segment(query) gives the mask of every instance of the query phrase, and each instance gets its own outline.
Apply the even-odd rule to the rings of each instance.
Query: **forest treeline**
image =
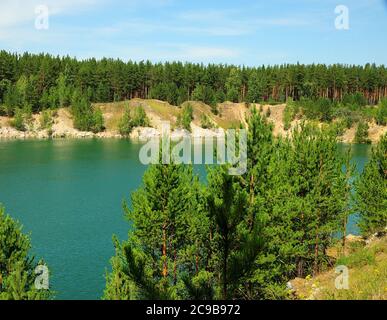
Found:
[[[15,109],[27,106],[34,112],[49,108],[70,105],[74,90],[87,94],[90,102],[108,102],[125,100],[133,98],[151,98],[166,101],[174,105],[179,105],[188,100],[199,100],[211,105],[225,101],[258,103],[263,101],[269,103],[287,102],[289,98],[297,102],[301,98],[315,100],[322,98],[335,102],[350,101],[354,95],[360,95],[366,104],[376,105],[383,97],[387,97],[387,71],[385,67],[368,64],[364,66],[346,65],[305,65],[301,64],[254,67],[209,64],[209,65],[175,62],[170,63],[132,62],[110,59],[89,59],[80,61],[74,58],[53,56],[46,54],[16,54],[0,51],[0,105],[4,104],[3,113],[13,114]]]

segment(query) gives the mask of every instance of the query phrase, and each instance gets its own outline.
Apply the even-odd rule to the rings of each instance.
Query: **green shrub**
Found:
[[[357,128],[355,136],[355,143],[363,144],[367,144],[371,142],[370,141],[368,138],[368,133],[369,127],[368,123],[364,121],[360,121]]]
[[[344,119],[342,119],[330,124],[329,127],[329,129],[334,136],[339,137],[343,136],[344,133],[347,128],[346,123]]]
[[[148,127],[150,124],[150,122],[147,116],[143,107],[141,106],[137,106],[139,107],[136,107],[133,118],[133,126],[136,127]]]
[[[192,93],[192,100],[196,101],[200,101],[211,106],[216,105],[217,99],[215,92],[210,87],[203,85],[197,85],[193,92]]]
[[[217,103],[222,103],[226,101],[226,96],[222,89],[221,91],[220,88],[215,94],[215,99]]]
[[[333,118],[340,119],[344,122],[346,128],[348,129],[352,128],[354,124],[358,122],[363,118],[364,118],[363,112],[351,110],[349,107],[342,104],[338,104],[333,114]]]
[[[119,130],[119,133],[124,136],[129,136],[132,131],[134,127],[133,121],[129,107],[126,107],[124,114],[120,121],[118,126]]]
[[[91,129],[92,132],[95,133],[101,132],[105,130],[104,123],[103,115],[101,110],[100,109],[96,109],[93,113],[93,123]]]
[[[99,109],[94,110],[91,104],[87,95],[83,94],[76,90],[73,95],[72,104],[72,108],[71,108],[74,119],[74,127],[79,130],[84,131],[91,131],[95,133],[100,132],[104,130],[104,122],[103,118],[102,113]]]
[[[45,300],[53,298],[53,293],[49,290],[37,289],[35,283],[36,279],[35,270],[38,265],[47,265],[41,260],[38,262],[31,254],[31,242],[29,236],[22,232],[22,226],[5,213],[5,209],[0,205],[0,301],[5,300],[25,300]]]
[[[357,113],[361,119],[362,119],[365,121],[370,122],[377,117],[378,108],[377,107],[373,107],[369,106],[371,107],[365,107],[363,108],[359,111]]]
[[[184,129],[191,131],[191,123],[193,119],[193,109],[191,105],[192,104],[187,103],[183,108],[181,113],[178,117],[177,122],[177,126]]]
[[[360,176],[356,179],[354,184],[355,186],[354,202],[356,211],[359,215],[358,225],[363,235],[368,236],[374,233],[383,232],[387,224],[387,159],[386,155],[387,151],[387,133],[381,139],[378,144],[373,150],[371,159],[365,166],[363,171]]]
[[[342,102],[344,105],[349,106],[352,110],[356,110],[367,105],[367,100],[362,93],[358,92],[357,92],[353,94],[347,94],[343,96]]]
[[[23,111],[19,108],[15,109],[14,119],[11,122],[11,126],[20,131],[25,131],[26,129],[24,122],[24,118]]]
[[[351,129],[355,122],[355,119],[353,115],[350,115],[346,116],[343,120],[344,123],[346,128],[349,129]]]
[[[209,117],[207,115],[203,114],[201,116],[201,127],[204,129],[209,129],[213,128],[213,124]]]
[[[214,103],[210,105],[211,109],[211,112],[215,115],[219,115],[219,111],[218,108],[217,103]]]
[[[10,123],[12,127],[13,127],[19,131],[25,131],[27,130],[25,122],[25,116],[23,110],[19,108],[16,108],[14,112],[14,117],[12,121]]]
[[[23,108],[24,120],[26,126],[31,128],[33,124],[33,116],[32,109],[31,105],[27,105]]]
[[[286,105],[283,116],[284,129],[288,131],[291,127],[291,123],[294,119],[298,112],[298,107],[296,107],[297,105],[291,100],[290,99]]]
[[[348,256],[344,256],[339,258],[336,262],[336,265],[344,265],[350,268],[374,265],[375,263],[375,258],[376,252],[374,249],[368,248],[363,248]]]
[[[150,122],[142,106],[138,106],[134,111],[134,115],[132,117],[132,113],[129,107],[130,106],[126,106],[124,114],[120,121],[118,126],[119,132],[121,135],[125,136],[129,136],[132,131],[134,127],[146,127],[150,126]]]
[[[54,111],[48,109],[43,111],[42,112],[40,116],[40,128],[43,130],[48,130],[52,129],[52,125],[54,124],[54,118],[53,120],[54,115]]]
[[[6,107],[4,105],[0,105],[0,116],[3,116],[7,115],[6,111]]]
[[[329,122],[333,119],[334,111],[334,105],[329,99],[325,98],[320,98],[314,101],[310,99],[303,99],[300,101],[300,105],[302,108],[306,117],[309,119]]]
[[[375,119],[378,125],[383,125],[383,126],[387,125],[387,99],[383,99],[380,103],[378,109],[377,107],[376,115]]]

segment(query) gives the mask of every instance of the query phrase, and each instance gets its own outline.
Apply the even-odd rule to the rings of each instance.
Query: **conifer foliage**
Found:
[[[363,234],[367,236],[374,233],[383,232],[387,226],[387,134],[385,134],[380,141],[378,145],[374,148],[370,162],[366,165],[362,174],[358,178],[355,183],[356,192],[355,195],[355,202],[357,211],[360,216],[360,228]]]
[[[33,258],[29,256],[29,251],[31,246],[28,236],[24,235],[21,230],[21,226],[9,216],[5,214],[4,208],[0,206],[0,300],[45,300],[53,297],[49,290],[36,290],[35,283],[36,278],[35,269],[37,265]]]
[[[121,101],[134,98],[149,98],[162,100],[174,105],[181,105],[184,101],[199,100],[213,106],[216,113],[216,104],[227,101],[256,103],[263,102],[285,102],[292,98],[295,102],[304,98],[318,102],[315,107],[307,113],[316,118],[328,119],[333,115],[328,101],[331,101],[360,106],[367,104],[376,105],[387,96],[387,71],[385,67],[368,64],[363,66],[331,65],[282,65],[255,67],[251,68],[231,65],[208,65],[176,62],[170,63],[160,63],[124,61],[104,58],[100,60],[90,59],[80,61],[69,57],[56,57],[45,54],[14,54],[0,50],[0,104],[4,104],[1,111],[11,116],[17,108],[23,108],[28,104],[34,113],[43,109],[69,106],[74,89],[90,94],[89,98],[91,102],[106,102]],[[378,116],[378,123],[384,123],[386,113],[382,110]]]
[[[113,272],[107,276],[106,299],[119,299],[123,298],[140,299],[162,298],[167,299],[282,299],[287,297],[286,283],[291,279],[316,274],[333,264],[326,250],[339,239],[336,235],[346,231],[346,221],[354,209],[351,197],[351,177],[354,170],[347,157],[342,156],[332,132],[312,125],[302,124],[292,130],[292,139],[274,139],[271,125],[253,107],[248,125],[248,160],[246,173],[241,176],[229,176],[227,166],[208,167],[207,183],[203,184],[195,177],[190,166],[164,165],[152,165],[144,177],[143,186],[132,195],[132,203],[129,208],[125,207],[132,225],[128,240],[122,243],[116,242],[117,255],[112,258]],[[358,210],[369,228],[376,231],[385,226],[385,171],[383,167],[385,156],[385,138],[375,152],[374,157],[357,186],[360,191]],[[375,191],[367,194],[361,190],[372,176]],[[376,198],[376,189],[380,194]]]

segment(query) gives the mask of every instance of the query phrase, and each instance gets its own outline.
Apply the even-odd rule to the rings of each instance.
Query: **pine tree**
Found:
[[[383,125],[383,126],[387,125],[387,98],[383,99],[382,99],[379,105],[376,116],[376,121],[378,125]]]
[[[341,101],[357,110],[361,110],[367,104],[375,105],[387,96],[386,68],[375,64],[362,66],[330,65],[287,65],[250,68],[224,65],[208,65],[176,62],[170,63],[130,62],[104,58],[100,60],[92,59],[81,61],[67,57],[56,57],[45,54],[33,55],[28,53],[21,55],[0,51],[0,101],[4,102],[8,82],[14,87],[20,79],[27,79],[30,95],[27,91],[27,101],[35,111],[40,109],[39,102],[43,95],[50,93],[52,89],[58,87],[58,80],[66,79],[66,87],[87,91],[90,87],[92,95],[88,98],[93,102],[104,102],[119,101],[134,98],[153,98],[167,101],[172,104],[180,104],[191,98],[196,88],[201,88],[205,99],[199,99],[211,105],[215,102],[224,102],[225,94],[228,100],[235,102],[241,101],[254,102],[266,101],[271,102],[286,102],[289,97],[297,101],[306,98],[315,102],[313,115],[330,119],[333,110],[332,106],[318,102],[325,100],[336,103]]]
[[[377,146],[374,148],[371,160],[365,167],[363,172],[355,183],[355,187],[356,191],[355,196],[355,208],[360,216],[359,226],[363,235],[367,236],[373,233],[384,231],[387,225],[387,135],[384,135]]]
[[[37,265],[28,253],[31,247],[29,238],[22,233],[20,225],[5,214],[4,208],[0,206],[0,300],[43,300],[51,298],[52,294],[49,290],[37,290],[34,284],[36,276],[34,270]]]
[[[57,81],[57,91],[59,103],[60,108],[61,107],[65,107],[69,106],[70,102],[70,88],[69,88],[67,83],[68,81],[67,76],[62,73],[61,73],[58,78]]]
[[[333,136],[326,132],[322,132],[317,128],[302,126],[293,130],[292,139],[279,140],[269,145],[266,161],[263,150],[248,158],[263,160],[265,170],[257,177],[260,187],[252,194],[256,197],[254,209],[263,226],[263,237],[265,241],[265,249],[259,255],[256,261],[256,270],[249,280],[254,288],[253,293],[254,298],[284,298],[286,294],[285,285],[288,280],[295,277],[302,277],[319,271],[327,262],[326,250],[331,244],[333,240],[333,234],[340,229],[345,211],[347,207],[347,194],[344,187],[348,182],[342,168],[343,163],[337,148],[336,142]]]
[[[91,131],[95,133],[100,132],[104,130],[104,121],[103,116],[101,110],[97,108],[94,110],[90,102],[88,95],[79,91],[80,90],[75,90],[73,94],[72,100],[72,104],[71,108],[74,119],[74,127],[82,131]]]
[[[92,119],[93,124],[92,125],[91,130],[93,133],[97,133],[101,132],[105,130],[104,121],[103,115],[101,109],[97,108],[91,111],[93,112]]]
[[[193,109],[191,104],[189,103],[188,103],[182,107],[181,115],[180,113],[177,120],[177,126],[178,126],[188,131],[191,131],[191,123],[193,119]]]
[[[293,225],[300,234],[300,240],[298,247],[300,251],[297,259],[298,277],[306,274],[317,273],[322,265],[326,262],[326,250],[332,242],[332,234],[338,229],[341,222],[340,218],[345,208],[346,191],[342,187],[345,175],[342,170],[343,162],[337,148],[336,138],[328,132],[309,126],[303,126],[294,130],[292,135],[293,157],[289,175],[293,180],[295,200],[298,204],[298,221]]]
[[[241,77],[240,70],[236,68],[232,68],[229,76],[227,79],[225,86],[227,90],[227,99],[232,102],[239,102],[239,101],[241,97],[240,92],[242,85],[242,81]]]
[[[12,121],[11,122],[11,126],[18,130],[19,131],[26,131],[26,126],[24,113],[22,109],[18,108],[14,111],[14,117]]]
[[[8,82],[6,90],[4,94],[4,97],[5,111],[8,116],[12,116],[14,114],[16,107],[20,107],[19,100],[18,92],[15,87],[15,86]]]
[[[131,114],[131,112],[129,106],[125,106],[125,110],[123,115],[119,123],[118,128],[119,128],[119,132],[121,135],[126,137],[129,136],[132,131],[134,126],[133,121]]]
[[[209,170],[208,183],[208,203],[209,211],[213,233],[211,237],[214,250],[212,259],[215,260],[214,270],[216,277],[220,279],[218,286],[220,289],[220,297],[225,300],[230,299],[240,298],[245,289],[246,281],[253,272],[255,265],[255,260],[259,252],[263,245],[260,235],[260,225],[256,224],[252,229],[249,225],[247,208],[248,202],[248,195],[246,191],[241,188],[239,182],[235,177],[228,174],[228,168],[225,166]]]
[[[133,125],[137,127],[148,127],[150,124],[150,122],[147,116],[143,107],[141,106],[137,106],[134,111],[133,120]]]
[[[118,271],[123,275],[122,279],[129,279],[125,283],[134,288],[131,292],[131,298],[140,299],[168,299],[177,298],[183,294],[180,288],[185,285],[183,280],[187,275],[191,278],[201,270],[208,260],[207,255],[208,218],[203,209],[203,203],[198,182],[192,173],[192,168],[186,166],[172,165],[152,165],[144,175],[142,187],[132,195],[132,203],[131,208],[125,207],[125,211],[133,225],[129,235],[129,240],[123,243],[117,253],[121,258],[119,267],[116,267],[110,279],[116,279]],[[110,292],[117,292],[110,287],[116,285],[117,281],[111,281],[108,286],[106,299],[116,299]]]
[[[368,123],[364,121],[360,121],[357,128],[355,136],[355,141],[353,142],[360,144],[369,144],[370,142],[369,137],[368,139],[369,133],[369,127]]]

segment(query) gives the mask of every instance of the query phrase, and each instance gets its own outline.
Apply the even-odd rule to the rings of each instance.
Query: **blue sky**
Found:
[[[257,1],[163,0],[0,0],[0,49],[19,52],[46,52],[54,54],[75,56],[79,58],[97,57],[108,57],[132,60],[170,61],[175,60],[209,63],[229,63],[251,65],[290,63],[336,63],[363,64],[370,62],[387,65],[387,0],[263,0]],[[346,5],[349,10],[349,30],[336,30],[335,25],[335,8],[339,5]],[[35,29],[36,5],[46,5],[50,13],[48,30],[39,30]]]

